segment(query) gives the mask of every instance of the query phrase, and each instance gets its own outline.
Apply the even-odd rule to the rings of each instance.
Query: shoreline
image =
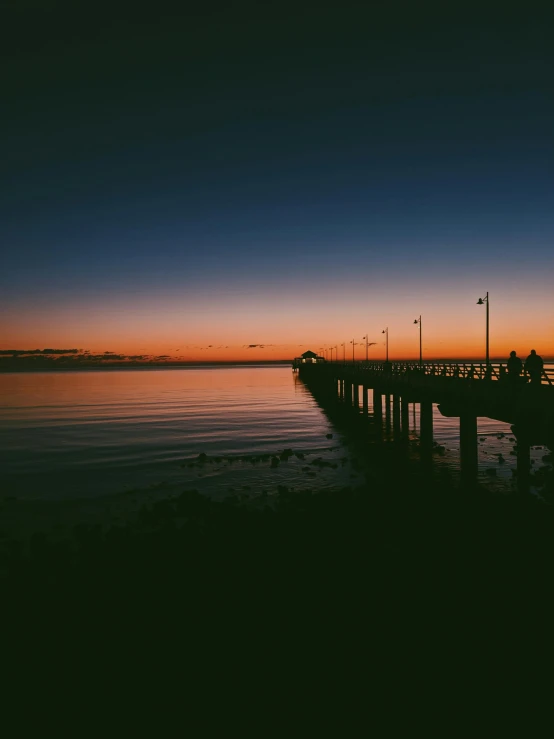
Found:
[[[271,501],[211,500],[192,489],[142,505],[133,520],[106,526],[83,521],[53,537],[37,533],[24,545],[14,539],[0,544],[0,583],[4,597],[3,624],[15,653],[15,663],[28,670],[36,664],[59,665],[61,646],[89,672],[94,664],[104,676],[108,665],[118,664],[118,676],[124,680],[152,657],[158,679],[160,660],[173,673],[175,662],[196,678],[222,664],[249,668],[260,679],[260,656],[269,674],[287,675],[291,665],[306,661],[307,674],[317,679],[323,663],[325,675],[337,659],[336,675],[343,675],[344,658],[365,661],[379,676],[416,655],[417,666],[445,659],[445,639],[449,645],[446,658],[450,667],[467,658],[469,643],[478,660],[491,651],[491,623],[499,632],[499,649],[506,656],[506,628],[512,634],[542,633],[537,608],[550,627],[552,563],[554,556],[554,510],[529,497],[498,497],[480,487],[469,493],[442,479],[428,480],[409,465],[392,465],[389,449],[382,474],[359,485],[323,491],[279,489]]]

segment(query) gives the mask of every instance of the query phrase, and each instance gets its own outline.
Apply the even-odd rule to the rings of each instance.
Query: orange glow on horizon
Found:
[[[77,348],[100,354],[109,351],[117,354],[167,356],[168,360],[191,362],[289,361],[308,349],[316,352],[338,346],[332,358],[343,359],[342,342],[346,344],[345,359],[352,359],[352,338],[356,342],[355,359],[365,359],[365,334],[375,344],[368,349],[368,359],[383,360],[385,355],[384,327],[389,328],[389,356],[391,360],[417,360],[419,356],[419,326],[412,321],[422,315],[423,359],[485,359],[485,308],[475,303],[485,292],[480,287],[485,280],[453,278],[441,281],[439,286],[403,284],[403,293],[389,294],[394,282],[350,291],[327,285],[309,285],[300,293],[284,288],[281,293],[231,295],[198,294],[186,297],[171,295],[105,299],[102,303],[86,300],[69,305],[23,305],[9,313],[1,334],[0,349],[28,350],[50,348]],[[525,358],[533,347],[545,359],[554,357],[554,312],[552,308],[550,281],[540,276],[532,289],[524,289],[516,283],[491,284],[490,335],[490,359],[506,359],[512,349]]]
[[[107,362],[113,354],[115,359],[123,356],[134,361],[185,362],[246,362],[289,361],[309,349],[334,361],[352,361],[352,345],[346,341],[346,352],[338,343],[338,352],[332,344],[315,340],[301,345],[295,344],[249,348],[242,346],[228,345],[224,348],[214,347],[198,348],[192,347],[184,351],[172,351],[166,346],[154,346],[148,351],[131,346],[120,349],[116,347],[98,349],[93,347],[89,351],[91,356],[104,355]],[[485,360],[485,342],[468,341],[463,343],[459,342],[439,342],[435,345],[431,344],[424,345],[423,354],[424,361],[439,360]],[[491,343],[490,354],[491,361],[506,361],[513,348],[521,358],[525,358],[533,347],[546,359],[554,358],[554,345],[537,339],[530,342],[528,338],[516,340],[512,336],[510,342],[506,342],[503,347],[497,342]],[[391,338],[389,342],[389,357],[390,361],[410,360],[417,361],[419,357],[419,347],[407,343],[395,344]],[[25,349],[70,348],[69,346],[59,346],[60,342],[52,342],[40,345],[24,343],[8,344],[4,341],[0,346],[1,350],[15,349],[20,351]],[[369,361],[383,361],[385,357],[385,344],[368,347],[367,354]],[[366,360],[365,344],[361,341],[355,346],[354,359],[359,360]]]

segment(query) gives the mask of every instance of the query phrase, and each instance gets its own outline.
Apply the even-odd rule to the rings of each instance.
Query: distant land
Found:
[[[180,360],[169,357],[144,355],[136,356],[129,356],[108,352],[101,354],[80,353],[69,350],[35,350],[31,352],[4,350],[0,350],[0,372],[24,372],[70,370],[150,368],[169,368],[212,365],[217,366],[244,365],[277,365],[291,362],[293,358],[276,360],[222,361],[194,361]]]

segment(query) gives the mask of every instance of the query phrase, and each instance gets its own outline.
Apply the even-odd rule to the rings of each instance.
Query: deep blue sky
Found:
[[[165,311],[189,310],[192,302],[225,297],[226,307],[244,321],[244,298],[250,294],[252,311],[263,307],[264,295],[293,296],[300,289],[316,303],[322,286],[336,288],[337,301],[368,284],[401,300],[408,284],[417,284],[418,299],[459,278],[482,291],[492,284],[497,293],[518,283],[525,293],[546,301],[545,274],[552,275],[554,122],[552,45],[545,20],[522,9],[516,14],[460,10],[437,14],[390,3],[363,3],[326,9],[262,8],[159,15],[115,4],[75,10],[67,3],[51,3],[47,12],[22,1],[5,13],[1,82],[3,93],[0,147],[0,235],[3,245],[0,306],[17,330],[24,338],[52,310],[50,326],[60,322],[65,311],[83,311],[95,304],[132,312],[139,298],[163,321]],[[83,322],[82,344],[88,344],[87,325]]]

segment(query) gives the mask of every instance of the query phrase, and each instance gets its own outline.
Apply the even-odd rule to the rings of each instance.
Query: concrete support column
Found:
[[[433,436],[433,411],[432,402],[428,400],[420,401],[420,454],[422,462],[427,466],[431,464],[432,460]]]
[[[460,417],[460,446],[461,468],[461,476],[462,484],[468,487],[472,487],[476,485],[477,481],[478,459],[477,428],[477,415],[472,411],[465,411]]]
[[[405,441],[409,439],[409,403],[405,395],[401,399],[401,417],[402,437]]]
[[[373,417],[376,431],[380,436],[382,433],[383,414],[381,388],[373,388]]]
[[[354,383],[353,388],[353,406],[358,409],[360,404],[359,399],[359,385],[356,383]]]
[[[391,396],[387,393],[385,396],[385,422],[386,430],[390,432],[391,426]]]
[[[363,412],[364,416],[368,417],[368,388],[364,385],[362,385],[362,392],[363,408]]]
[[[422,444],[427,445],[432,447],[433,441],[433,410],[431,401],[426,400],[420,402],[420,436]]]
[[[393,428],[395,439],[400,439],[401,426],[400,405],[400,397],[396,392],[393,396]]]
[[[344,380],[344,399],[345,405],[351,407],[352,403],[352,384],[348,381]]]

